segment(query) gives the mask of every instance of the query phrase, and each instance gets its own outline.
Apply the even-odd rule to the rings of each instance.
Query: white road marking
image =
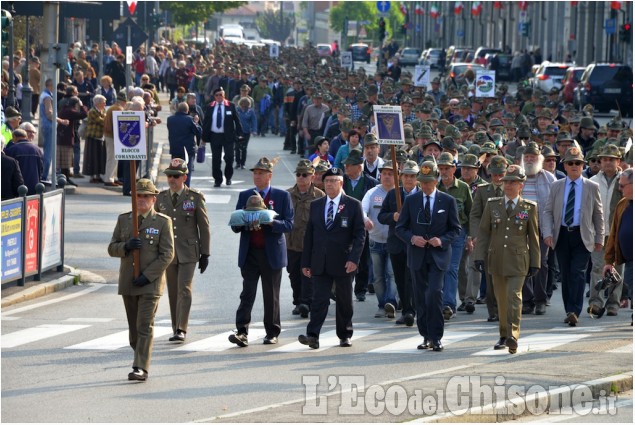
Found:
[[[170,351],[186,351],[209,352],[219,352],[234,348],[240,348],[228,340],[229,335],[233,334],[235,332],[229,331],[220,334],[174,348]],[[264,329],[258,329],[250,328],[248,338],[249,343],[261,340],[267,335]]]
[[[615,349],[609,350],[608,353],[633,353],[633,344],[631,343]]]
[[[156,321],[155,322],[156,325],[170,325],[171,327],[171,319],[164,319]],[[189,320],[189,325],[203,325],[207,323],[208,323],[208,321],[198,320]]]
[[[7,317],[2,316],[0,320],[3,321],[13,321],[21,319],[20,317],[11,316],[7,316]]]
[[[129,346],[129,332],[126,330],[102,337],[74,345],[63,348],[65,349],[90,350],[110,351]],[[154,339],[173,333],[172,328],[170,327],[166,327],[154,326]]]
[[[206,204],[227,204],[229,203],[231,199],[231,195],[225,195],[209,194],[209,191],[205,190],[201,191],[204,192]]]
[[[41,307],[69,300],[90,293],[107,286],[109,286],[105,284],[94,284],[94,286],[90,286],[83,290],[75,293],[63,296],[49,300],[18,308],[7,311],[2,313],[2,317],[18,313],[35,309]]]
[[[320,348],[315,350],[305,345],[300,344],[300,342],[295,342],[277,348],[270,351],[271,352],[282,352],[287,353],[312,351],[317,352],[323,351],[334,347],[339,346],[339,339],[336,334],[335,329],[322,334],[319,339]],[[373,330],[356,330],[351,339],[353,341],[378,332]]]
[[[518,344],[517,354],[533,353],[546,351],[550,349],[576,341],[591,335],[588,334],[583,334],[571,333],[567,334],[549,333],[539,333],[525,337],[521,337]],[[474,356],[494,356],[509,355],[508,350],[495,350],[492,348],[472,354]]]
[[[114,318],[69,318],[64,320],[64,322],[76,322],[95,323],[106,323],[115,320]]]
[[[4,335],[1,336],[0,344],[1,348],[14,348],[29,343],[56,336],[88,327],[92,325],[68,325],[46,324],[35,327],[25,329]]]
[[[419,336],[404,339],[369,351],[369,353],[400,353],[409,354],[420,353],[423,351],[417,349],[417,346],[423,342],[423,337]],[[471,332],[449,331],[445,331],[444,336],[441,341],[444,346],[450,345],[459,341],[475,337],[483,333],[484,332]]]

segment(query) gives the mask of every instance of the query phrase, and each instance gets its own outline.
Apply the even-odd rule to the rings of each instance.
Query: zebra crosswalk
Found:
[[[114,329],[109,318],[70,318],[57,323],[39,325],[3,334],[0,338],[1,350],[15,349],[63,335],[73,335],[55,340],[75,343],[67,345],[61,343],[58,349],[89,351],[115,351],[129,346],[128,330],[124,328]],[[403,355],[418,353],[417,346],[422,340],[415,328],[397,328],[390,324],[357,323],[353,335],[354,349],[371,355],[380,354]],[[155,342],[161,342],[160,349],[177,352],[207,352],[218,353],[230,350],[238,350],[237,346],[227,340],[232,331],[217,331],[210,335],[203,331],[209,323],[204,321],[192,321],[192,336],[183,344],[168,343],[166,336],[171,335],[172,331],[169,320],[157,320],[154,329]],[[278,345],[263,346],[261,342],[267,333],[260,327],[250,327],[249,344],[257,345],[270,354],[304,354],[308,352],[320,353],[339,346],[339,339],[334,329],[334,323],[327,323],[320,337],[320,349],[314,350],[297,342],[297,335],[304,333],[304,324],[299,322],[284,322]],[[474,356],[502,356],[508,354],[506,350],[493,350],[493,344],[498,338],[497,327],[467,325],[447,327],[441,342],[451,350],[455,344],[463,355]],[[586,338],[605,329],[604,327],[581,327],[576,329],[557,327],[547,330],[543,329],[537,332],[525,331],[519,341],[518,354],[530,354],[556,349]],[[614,349],[612,353],[632,353],[632,343],[628,346]]]

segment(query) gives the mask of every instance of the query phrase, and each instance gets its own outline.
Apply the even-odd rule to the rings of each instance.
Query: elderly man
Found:
[[[197,115],[189,116],[189,107],[186,102],[182,102],[177,105],[177,113],[167,118],[168,140],[169,140],[170,152],[172,159],[179,158],[186,161],[188,170],[191,170],[195,160],[197,145],[197,138],[201,138],[202,130],[199,124],[201,118]],[[186,173],[185,185],[189,187],[191,182],[191,173]]]
[[[38,146],[33,143],[35,134],[31,135],[31,140],[28,139],[27,131],[19,128],[13,131],[13,143],[5,149],[4,154],[17,160],[19,164],[20,170],[24,179],[24,183],[28,189],[27,195],[31,195],[35,194],[35,186],[41,181],[43,173],[43,157],[42,152]],[[31,128],[31,132],[35,133],[33,126],[29,124]]]
[[[169,217],[156,212],[153,208],[156,202],[158,191],[149,179],[140,179],[136,184],[136,198],[138,217],[133,217],[130,211],[119,216],[108,249],[109,256],[121,258],[118,292],[123,298],[128,322],[130,344],[134,351],[133,371],[128,374],[128,380],[145,381],[148,375],[153,343],[153,325],[160,298],[165,286],[165,271],[173,259],[174,253],[174,238]],[[139,262],[140,276],[134,277],[134,272],[133,250],[139,250]],[[132,220],[139,220],[139,235],[134,237]]]
[[[543,159],[539,146],[534,142],[530,142],[525,148],[523,155],[523,160],[525,167],[526,178],[522,192],[523,199],[535,202],[538,213],[538,222],[541,226],[545,220],[542,216],[544,208],[548,201],[551,189],[551,185],[556,179],[554,175],[542,169]],[[540,241],[540,272],[534,276],[527,278],[523,286],[523,314],[545,315],[546,311],[546,306],[549,300],[547,288],[548,276],[548,248],[541,236]]]
[[[106,161],[105,172],[102,178],[106,187],[113,187],[122,186],[124,182],[115,181],[115,175],[117,171],[117,161],[115,158],[114,143],[113,120],[113,113],[119,111],[123,111],[126,106],[127,98],[124,91],[117,92],[116,103],[108,108],[104,120],[104,127],[103,131],[104,137],[104,142],[106,149]]]

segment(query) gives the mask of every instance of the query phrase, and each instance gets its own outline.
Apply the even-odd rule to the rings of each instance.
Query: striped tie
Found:
[[[327,212],[326,225],[327,230],[331,230],[334,224],[334,201],[330,200],[329,205]]]
[[[565,214],[565,223],[567,226],[571,226],[574,220],[575,193],[575,182],[571,182],[571,185],[566,205]]]

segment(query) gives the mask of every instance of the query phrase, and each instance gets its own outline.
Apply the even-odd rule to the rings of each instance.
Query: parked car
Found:
[[[500,49],[484,47],[480,46],[476,51],[473,58],[472,62],[486,66],[487,65],[487,61],[485,57],[487,54],[491,54],[502,53]]]
[[[574,89],[576,88],[585,69],[585,67],[569,67],[566,72],[563,78],[562,82],[563,88],[561,92],[561,96],[565,103],[572,103],[574,95]]]
[[[421,55],[419,60],[419,64],[424,65],[430,65],[431,69],[437,69],[440,67],[440,63],[441,59],[442,49],[438,48],[431,48],[423,51]]]
[[[587,66],[582,75],[578,86],[574,92],[574,105],[580,108],[589,103],[601,112],[609,112],[610,110],[619,108],[623,116],[632,116],[633,111],[633,73],[631,67],[623,64],[605,63],[595,63]]]
[[[318,56],[322,57],[327,56],[332,56],[333,53],[332,48],[330,44],[317,44],[316,48],[317,50]]]
[[[485,65],[488,69],[492,69],[491,63],[493,58],[496,57],[498,61],[498,66],[496,70],[496,81],[512,81],[511,67],[511,63],[513,56],[508,54],[500,53],[495,53],[493,54],[487,54],[485,57],[487,65]]]
[[[454,60],[457,57],[461,58],[465,55],[465,50],[469,49],[469,47],[465,46],[459,46],[451,45],[446,51],[446,68],[450,68],[449,67],[453,60],[457,62],[461,62],[463,60]],[[457,50],[459,50],[458,54]]]
[[[412,66],[417,65],[418,61],[419,61],[420,51],[419,49],[412,47],[405,47],[400,51],[399,62],[400,66]]]
[[[352,54],[353,61],[362,61],[370,64],[371,54],[371,50],[368,44],[362,43],[356,43],[350,45],[348,49]]]
[[[472,69],[476,72],[480,69],[485,69],[482,65],[470,63],[455,63],[450,65],[445,81],[445,87],[446,91],[450,86],[461,87],[465,82],[465,78],[464,74],[468,69]]]
[[[544,61],[538,69],[533,79],[533,84],[534,88],[538,88],[548,93],[553,87],[560,89],[562,86],[562,80],[570,64],[549,62]]]

